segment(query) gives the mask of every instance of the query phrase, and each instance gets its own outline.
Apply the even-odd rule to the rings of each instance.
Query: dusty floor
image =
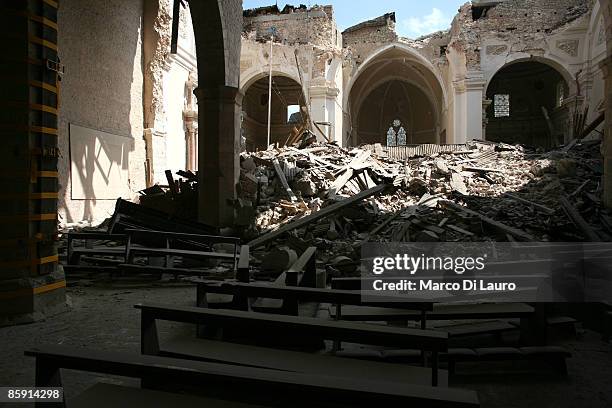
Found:
[[[34,380],[34,360],[23,356],[23,350],[41,343],[64,344],[116,351],[139,352],[139,313],[132,305],[141,302],[157,302],[188,305],[193,304],[195,297],[195,287],[178,284],[160,285],[156,286],[115,282],[111,285],[99,284],[87,287],[75,286],[67,290],[72,307],[69,311],[44,322],[11,327],[0,328],[0,386],[31,386]],[[569,377],[565,379],[553,377],[548,371],[526,371],[505,363],[458,367],[458,376],[451,379],[452,385],[479,391],[482,407],[517,408],[553,408],[612,407],[612,346],[603,342],[597,333],[586,331],[580,334],[578,340],[565,341],[563,345],[572,351],[574,357],[568,360]],[[95,382],[101,380],[101,376],[70,373],[62,374],[67,396],[73,395]],[[105,377],[104,381],[128,384],[135,384],[134,380]],[[188,330],[184,327],[162,325],[161,329],[167,334],[176,330]]]

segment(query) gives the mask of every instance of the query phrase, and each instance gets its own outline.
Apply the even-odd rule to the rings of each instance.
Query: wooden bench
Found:
[[[424,312],[433,308],[433,304],[425,302],[405,302],[400,299],[374,294],[369,296],[369,302],[363,301],[363,294],[359,291],[345,291],[321,288],[316,287],[317,281],[315,262],[316,248],[312,247],[306,250],[288,271],[284,272],[273,284],[240,282],[220,282],[202,281],[197,282],[197,299],[196,304],[201,307],[224,308],[273,312],[297,316],[300,302],[332,303],[339,309],[344,305],[365,305],[411,309],[420,311],[424,320]],[[208,293],[231,295],[233,301],[222,303],[209,303],[207,297]],[[260,299],[271,300],[277,300],[281,303],[273,303],[276,311],[267,306],[261,307],[263,302],[259,302]],[[252,303],[248,299],[258,299]]]
[[[354,305],[341,309],[340,315],[343,320],[360,321],[408,321],[421,320],[421,328],[426,328],[426,320],[473,320],[510,319],[519,318],[524,323],[535,316],[535,308],[524,303],[501,303],[497,304],[491,303],[436,303],[433,308],[420,314],[414,311],[403,308],[384,307],[380,305],[372,304],[367,307],[363,305]],[[338,278],[332,280],[332,288],[348,290],[361,290],[364,278]],[[494,327],[495,331],[511,329],[510,325],[502,322]],[[332,306],[330,313],[333,318],[338,315],[337,309]],[[464,333],[469,334],[470,331],[465,328]],[[374,295],[368,294],[368,298]]]
[[[198,283],[197,305],[204,307],[208,306],[206,299],[206,294],[211,293],[231,295],[236,299],[255,298],[266,298],[281,299],[286,302],[310,302],[329,303],[342,310],[347,306],[352,305],[383,309],[388,308],[392,310],[409,310],[412,316],[417,315],[423,320],[427,311],[433,310],[433,304],[424,302],[405,302],[398,298],[381,295],[368,295],[368,302],[364,301],[361,291],[353,291],[303,287],[281,286],[272,286],[261,283],[219,282],[202,281]],[[247,303],[235,300],[231,304],[245,306]]]
[[[564,348],[556,346],[532,346],[528,347],[493,347],[471,348],[451,348],[446,352],[440,354],[440,360],[448,362],[449,373],[455,373],[456,363],[463,362],[508,361],[516,361],[525,360],[546,362],[561,374],[567,375],[566,359],[572,356],[570,352]],[[418,356],[411,350],[388,350],[381,353],[381,361],[398,362],[405,362],[418,361]]]
[[[477,394],[471,391],[382,382],[363,373],[361,379],[347,379],[322,375],[315,375],[250,367],[175,359],[155,356],[100,351],[64,346],[53,345],[29,349],[25,354],[36,358],[36,375],[35,386],[40,387],[62,387],[60,369],[67,369],[142,379],[143,386],[164,384],[166,389],[180,384],[177,390],[205,396],[201,397],[143,389],[103,385],[97,385],[67,403],[72,407],[130,407],[144,406],[156,408],[167,407],[205,407],[212,408],[283,407],[290,406],[298,408],[325,407],[370,407],[374,406],[397,407],[415,406],[422,407],[447,407],[466,408],[479,406]],[[36,405],[42,407],[42,402]]]
[[[184,354],[182,346],[186,343],[182,341],[174,349],[170,343],[161,350],[155,321],[162,320],[205,325],[209,328],[222,329],[224,336],[227,332],[243,334],[243,339],[250,341],[254,335],[267,344],[274,340],[295,339],[317,338],[327,340],[343,341],[376,346],[411,348],[431,352],[431,370],[426,371],[431,374],[431,385],[438,385],[438,354],[447,349],[448,334],[442,332],[380,326],[349,322],[289,316],[264,314],[260,313],[229,310],[217,310],[194,307],[174,307],[154,304],[146,305],[139,304],[134,307],[141,309],[141,347],[143,354],[157,355],[163,353],[175,356]],[[276,368],[281,360],[271,349],[266,353],[272,357],[256,363],[250,358],[244,362],[236,361],[237,356],[230,351],[221,355],[207,355],[208,347],[203,343],[202,347],[197,347],[198,352],[195,357],[200,358],[227,361],[237,364],[249,365],[266,364],[266,368]],[[418,368],[418,377],[424,377],[424,368]],[[300,371],[300,367],[296,366],[293,370]],[[325,364],[319,367],[324,372]],[[278,369],[288,369],[284,366]],[[186,353],[191,356],[195,353]]]
[[[218,260],[227,262],[232,265],[233,274],[240,280],[248,279],[249,271],[249,246],[241,246],[239,238],[158,231],[127,229],[126,258],[126,263],[118,266],[123,271],[158,273],[166,273],[175,275],[194,276],[202,276],[207,271],[185,268],[175,268],[173,259],[177,256],[202,260]],[[165,261],[163,266],[142,265],[135,264],[134,260],[138,255],[150,258],[161,258]],[[232,247],[232,252],[215,251],[213,247],[216,244],[227,244]]]
[[[481,303],[477,304],[434,304],[432,310],[426,312],[426,320],[463,320],[496,319],[528,318],[535,312],[532,306],[522,303],[502,303],[498,304],[490,303]],[[381,307],[374,304],[373,307],[354,306],[342,308],[342,319],[354,321],[366,321],[421,320],[421,315],[416,311],[397,308],[391,309]],[[333,317],[337,313],[332,309],[331,313]]]
[[[126,229],[132,229],[157,230],[206,235],[213,235],[218,234],[218,229],[204,224],[175,217],[167,213],[149,208],[142,205],[130,202],[119,198],[116,203],[115,210],[109,224],[108,229],[108,233],[124,233]]]
[[[126,248],[125,244],[127,240],[127,235],[123,234],[114,234],[90,232],[84,233],[67,233],[67,266],[77,266],[85,267],[85,265],[80,265],[81,257],[84,256],[93,257],[88,260],[98,263],[114,264],[113,269],[116,265],[121,263],[121,259],[125,262],[126,256]],[[115,247],[101,246],[94,246],[92,241],[115,241],[123,244]],[[120,258],[116,263],[103,258],[93,258],[98,256],[111,256]],[[81,247],[74,247],[74,240],[80,240],[85,241],[85,246]]]

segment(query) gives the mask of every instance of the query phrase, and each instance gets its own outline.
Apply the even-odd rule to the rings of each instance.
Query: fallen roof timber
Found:
[[[356,195],[322,209],[312,214],[294,221],[274,231],[268,233],[248,243],[251,248],[254,248],[262,245],[280,236],[285,233],[309,224],[319,219],[330,215],[344,208],[359,202],[377,194],[384,190],[388,185],[382,184],[362,192]]]
[[[462,211],[466,213],[477,217],[482,220],[482,222],[492,227],[497,230],[510,235],[520,240],[525,241],[536,241],[535,237],[525,232],[509,226],[494,220],[484,215],[477,212],[464,207],[453,202],[444,200],[439,203],[445,207],[446,207],[456,211]]]

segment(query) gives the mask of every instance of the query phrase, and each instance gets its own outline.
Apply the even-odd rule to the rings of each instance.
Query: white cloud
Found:
[[[446,16],[439,8],[433,8],[430,14],[420,17],[411,17],[402,21],[401,28],[408,36],[413,38],[432,33],[441,30],[447,29],[451,23],[451,19]]]

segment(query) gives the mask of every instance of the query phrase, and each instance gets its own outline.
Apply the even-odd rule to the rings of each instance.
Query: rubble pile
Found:
[[[249,233],[256,253],[272,245],[299,251],[308,246],[317,246],[321,261],[332,267],[342,264],[344,270],[351,269],[359,258],[359,249],[364,242],[431,241],[575,241],[610,240],[609,213],[604,210],[600,198],[601,188],[602,162],[599,141],[570,144],[562,149],[546,152],[529,151],[519,146],[472,141],[461,150],[393,160],[380,145],[361,148],[345,149],[332,144],[317,144],[301,150],[291,147],[241,154],[240,208],[249,208],[252,218]],[[334,208],[322,218],[313,216],[333,205],[383,185],[385,189],[358,201],[355,205]]]
[[[179,219],[188,220],[197,220],[197,202],[198,198],[197,185],[197,174],[188,170],[176,172],[179,178],[175,179],[171,171],[169,169],[165,172],[168,185],[163,187],[157,184],[140,191],[139,204],[146,208],[162,212]]]

